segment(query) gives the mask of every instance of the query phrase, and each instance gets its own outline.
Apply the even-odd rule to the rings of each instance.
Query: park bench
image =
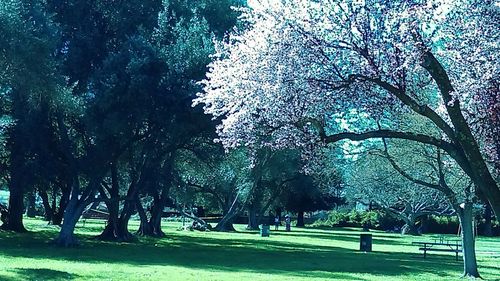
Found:
[[[109,216],[109,213],[95,209],[89,209],[82,214],[82,219],[83,226],[81,227],[85,227],[86,220],[89,219],[100,219],[107,220]],[[106,222],[107,221],[103,222],[106,223]]]
[[[458,255],[462,250],[462,246],[459,240],[448,240],[441,237],[432,241],[420,241],[412,242],[412,245],[416,245],[419,246],[419,250],[423,252],[424,259],[426,258],[427,252],[431,251],[440,252],[454,252],[456,256],[456,260],[458,261]]]

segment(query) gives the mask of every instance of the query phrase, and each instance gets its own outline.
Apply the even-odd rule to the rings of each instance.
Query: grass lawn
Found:
[[[332,230],[292,228],[292,232],[271,232],[270,238],[261,238],[254,232],[244,231],[242,225],[236,227],[242,231],[232,233],[175,231],[180,223],[165,223],[164,227],[167,237],[163,239],[142,238],[136,243],[107,243],[92,239],[103,227],[103,221],[87,222],[84,228],[80,223],[77,230],[82,243],[78,248],[56,248],[47,243],[57,234],[57,229],[40,220],[26,220],[26,226],[33,233],[21,234],[0,232],[0,280],[187,280],[253,280],[354,280],[458,280],[462,269],[462,261],[456,261],[453,253],[432,253],[424,260],[417,247],[411,245],[411,241],[431,239],[429,236],[417,237],[404,237],[400,235],[373,231],[374,252],[368,253],[359,252],[359,229],[338,229]],[[480,238],[477,243],[480,272],[485,280],[500,280],[500,238]],[[131,222],[131,230],[137,229],[137,222]]]

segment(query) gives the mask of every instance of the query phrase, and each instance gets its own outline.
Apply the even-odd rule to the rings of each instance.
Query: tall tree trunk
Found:
[[[24,202],[24,186],[28,180],[32,173],[28,173],[26,170],[26,158],[28,155],[27,147],[29,139],[27,139],[25,130],[26,124],[26,117],[25,113],[26,105],[26,98],[19,89],[13,89],[12,94],[12,112],[13,118],[17,120],[11,129],[8,141],[11,147],[10,154],[10,179],[8,187],[9,189],[9,202],[7,218],[5,222],[2,226],[2,229],[17,232],[27,232],[23,224]]]
[[[298,213],[297,222],[296,226],[299,227],[305,227],[304,218],[304,211],[299,211]]]
[[[477,264],[475,250],[475,243],[474,230],[472,208],[472,202],[466,202],[464,208],[459,210],[459,217],[461,225],[462,233],[462,246],[464,265],[464,277],[472,277],[476,278],[480,277],[477,267]]]

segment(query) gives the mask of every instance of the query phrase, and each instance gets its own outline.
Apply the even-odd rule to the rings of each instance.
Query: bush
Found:
[[[378,211],[359,211],[353,210],[349,212],[342,212],[334,210],[329,212],[327,218],[319,219],[314,222],[311,226],[345,227],[364,227],[365,225],[371,228],[379,228],[381,215]]]

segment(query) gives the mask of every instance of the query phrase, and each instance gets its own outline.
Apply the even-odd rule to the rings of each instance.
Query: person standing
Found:
[[[280,223],[280,219],[278,215],[276,215],[274,219],[275,230],[278,230]]]

